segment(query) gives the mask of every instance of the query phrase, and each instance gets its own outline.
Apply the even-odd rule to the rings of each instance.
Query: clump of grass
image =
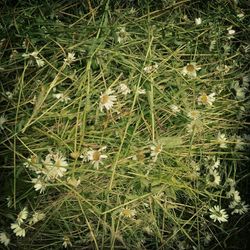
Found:
[[[65,4],[55,3],[49,13],[47,4],[20,6],[13,10],[14,17],[10,19],[9,10],[6,6],[1,29],[5,37],[1,42],[2,53],[1,68],[1,104],[3,108],[0,125],[2,140],[1,146],[3,191],[1,197],[1,242],[12,247],[21,247],[27,249],[55,249],[70,247],[74,249],[198,249],[226,247],[229,239],[236,232],[239,218],[243,219],[248,209],[244,195],[238,187],[248,176],[243,164],[248,160],[246,152],[250,140],[242,131],[248,126],[247,117],[249,74],[245,67],[249,49],[244,42],[245,21],[249,18],[240,7],[227,1],[211,3],[201,10],[197,4],[188,5],[186,1],[162,1],[158,5],[146,0],[143,8],[138,8],[139,3],[118,8],[115,3],[107,1],[98,5],[89,1],[86,5],[77,3]]]

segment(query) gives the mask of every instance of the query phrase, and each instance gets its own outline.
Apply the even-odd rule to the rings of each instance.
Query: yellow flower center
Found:
[[[101,98],[101,103],[104,104],[108,103],[109,101],[109,96],[107,95],[102,95]]]
[[[131,217],[132,215],[132,211],[129,209],[124,209],[122,212],[122,214],[126,217]]]
[[[186,70],[191,73],[195,71],[195,69],[194,65],[190,64],[186,66]]]
[[[94,151],[93,156],[93,161],[99,161],[100,159],[100,157],[101,155],[99,151]]]
[[[200,101],[204,104],[208,103],[208,96],[205,94],[204,94],[200,97]]]

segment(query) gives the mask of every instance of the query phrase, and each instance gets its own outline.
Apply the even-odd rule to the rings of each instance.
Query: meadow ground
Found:
[[[247,249],[247,240],[249,233],[249,149],[249,85],[250,81],[249,8],[247,1],[221,0],[212,1],[168,0],[115,1],[109,0],[95,1],[3,1],[1,12],[0,71],[0,124],[1,148],[0,239],[1,249],[198,249]]]

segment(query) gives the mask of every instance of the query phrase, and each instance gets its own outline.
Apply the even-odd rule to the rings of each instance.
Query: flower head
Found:
[[[48,154],[46,157],[45,161],[43,162],[45,166],[45,169],[44,174],[46,174],[48,179],[54,179],[58,177],[62,177],[65,173],[67,170],[67,168],[68,164],[65,157],[59,152],[55,153],[51,152],[53,153]]]
[[[123,208],[120,214],[120,215],[125,217],[128,218],[134,218],[136,214],[136,210],[134,209]]]
[[[193,120],[197,120],[199,118],[200,114],[201,113],[197,110],[190,110],[187,112],[187,116]]]
[[[91,150],[87,152],[87,157],[89,161],[91,161],[94,166],[94,167],[98,169],[99,168],[99,164],[103,164],[102,161],[102,160],[107,158],[109,156],[102,154],[101,155],[101,151],[102,151],[107,148],[105,147],[102,148],[98,150],[92,150],[91,148]]]
[[[114,103],[116,100],[117,99],[115,95],[112,95],[112,94],[114,91],[110,89],[106,90],[100,97],[100,110],[103,111],[103,108],[106,108],[106,110],[110,110],[113,107]]]
[[[38,191],[40,190],[40,194],[44,192],[47,186],[47,184],[39,174],[37,178],[32,178],[31,181],[34,185],[35,190]]]
[[[63,102],[67,104],[71,99],[66,95],[63,93],[57,93],[53,94],[53,97],[57,99],[61,102]]]
[[[44,219],[45,218],[45,214],[41,212],[37,212],[35,211],[32,216],[33,217],[29,220],[29,224],[32,225],[33,225],[38,222]]]
[[[169,106],[173,114],[175,115],[181,111],[179,107],[173,104]]]
[[[219,185],[221,180],[221,178],[218,172],[216,171],[218,170],[212,170],[210,169],[208,174],[206,178],[206,180],[208,184],[209,185],[214,187]]]
[[[119,92],[120,92],[125,96],[131,92],[131,91],[127,85],[122,83],[119,85]]]
[[[195,23],[196,25],[200,25],[202,23],[202,19],[199,17],[200,18],[195,18]]]
[[[126,41],[128,36],[128,33],[126,32],[125,27],[121,27],[119,31],[116,32],[117,39],[118,43],[121,43]]]
[[[62,244],[64,248],[67,248],[69,245],[71,248],[72,244],[69,237],[65,235],[63,238],[63,244]]]
[[[230,213],[233,214],[239,214],[241,215],[247,212],[249,208],[249,205],[247,204],[244,203],[246,202],[242,202],[232,201],[229,206],[229,208],[233,209],[234,210]]]
[[[74,62],[76,61],[75,54],[76,53],[70,53],[70,51],[65,59],[64,57],[64,62],[68,65],[69,65]]]
[[[24,228],[23,228],[17,223],[12,223],[11,226],[11,228],[16,235],[16,236],[25,237],[25,233],[26,233]]]
[[[10,239],[5,232],[1,232],[0,235],[0,242],[6,246],[8,246],[8,245],[10,241]]]
[[[217,205],[218,206],[214,206],[214,207],[209,209],[209,210],[211,213],[210,217],[214,222],[218,221],[219,223],[223,222],[227,222],[228,220],[228,215],[225,210],[226,209],[222,209]]]
[[[209,105],[211,106],[215,100],[215,93],[211,93],[210,95],[205,94],[207,93],[202,93],[198,98],[198,104],[201,105]]]
[[[19,225],[23,223],[24,221],[25,220],[26,220],[28,216],[28,211],[26,206],[25,208],[22,208],[24,209],[20,211],[17,217],[17,220],[16,220]]]
[[[193,78],[197,77],[197,71],[201,69],[200,67],[196,66],[196,63],[190,63],[188,64],[184,67],[183,68],[181,73],[185,76],[186,75],[191,78]]]
[[[77,187],[80,185],[81,181],[80,179],[77,180],[76,178],[72,177],[73,178],[69,177],[67,179],[67,183],[72,186],[76,188]]]
[[[225,134],[221,134],[220,131],[217,136],[216,142],[218,143],[220,148],[227,148],[226,142],[227,144],[227,139]]]
[[[0,120],[0,129],[4,129],[3,124],[4,126],[4,122],[5,124],[7,120],[5,115],[1,115]]]
[[[158,68],[159,67],[158,64],[153,64],[155,65],[150,65],[143,68],[143,71],[148,74],[150,74],[156,71]]]

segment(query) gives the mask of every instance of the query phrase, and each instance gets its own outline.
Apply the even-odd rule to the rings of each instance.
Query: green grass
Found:
[[[6,232],[10,238],[9,249],[62,249],[64,243],[72,244],[72,249],[192,249],[243,249],[234,238],[246,227],[242,222],[247,220],[247,214],[232,214],[234,209],[228,207],[235,198],[227,196],[229,178],[235,180],[234,190],[240,191],[241,200],[248,202],[246,188],[249,178],[247,168],[249,141],[247,137],[249,99],[247,89],[249,82],[249,53],[247,49],[249,12],[245,3],[237,4],[233,1],[215,1],[211,3],[184,1],[129,1],[125,3],[117,1],[87,1],[83,3],[58,1],[52,4],[48,1],[39,3],[19,3],[15,7],[5,4],[1,14],[3,40],[1,40],[1,113],[7,119],[1,127],[1,181],[2,185],[0,213],[0,232]],[[30,212],[21,227],[25,229],[25,237],[17,237],[10,227],[25,206]],[[66,163],[64,174],[51,177],[53,173],[49,172],[48,153],[54,167],[59,151]],[[100,110],[100,97],[109,89],[113,89],[116,99],[110,110]],[[217,205],[228,214],[228,221],[220,223],[211,219],[210,209]],[[182,74],[183,68],[190,63],[195,63],[201,68],[194,78]],[[99,166],[94,166],[89,156],[92,150],[106,156]],[[218,185],[211,185],[211,167],[220,160],[217,171],[220,178]],[[47,184],[44,192],[36,191],[32,182],[40,176]],[[204,93],[208,95],[215,93],[213,104],[199,105],[199,98]],[[33,211],[40,211],[46,215],[44,219],[36,223],[29,223]],[[225,134],[227,139],[225,148],[217,140],[218,133]],[[125,96],[119,91],[120,84],[125,84],[131,91]],[[75,61],[68,64],[64,61],[70,53],[75,53]],[[197,119],[190,118],[188,113],[198,109],[199,115]],[[159,146],[159,155],[152,155],[152,146]],[[80,180],[80,185],[72,185],[68,179]],[[55,94],[61,94],[71,99],[58,99]],[[194,23],[199,16],[203,20],[199,26]],[[22,56],[37,51],[37,56]],[[229,29],[237,31],[230,37],[228,33]],[[25,167],[31,156],[33,160],[29,167]],[[38,66],[37,60],[43,60],[43,67]],[[145,67],[154,66],[148,74]],[[245,11],[243,18],[236,15]],[[145,94],[139,94],[138,90],[145,90]],[[209,233],[211,241],[205,242]]]

